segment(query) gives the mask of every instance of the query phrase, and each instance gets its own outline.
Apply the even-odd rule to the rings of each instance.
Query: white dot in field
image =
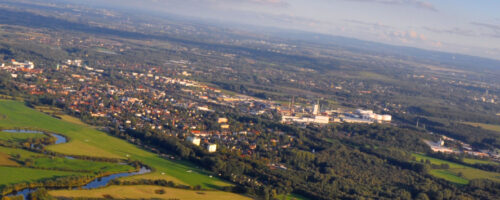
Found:
[[[165,172],[162,172],[161,175],[165,175]]]

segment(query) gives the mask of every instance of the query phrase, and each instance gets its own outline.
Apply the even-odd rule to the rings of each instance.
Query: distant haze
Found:
[[[457,53],[500,59],[500,1],[494,0],[391,0],[104,0],[90,0],[84,2],[93,4],[140,9],[199,18],[207,20],[213,20],[252,25],[257,25],[300,30],[355,38],[364,40]],[[67,0],[68,1],[83,3],[81,1]]]

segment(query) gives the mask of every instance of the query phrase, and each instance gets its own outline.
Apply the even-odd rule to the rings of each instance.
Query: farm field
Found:
[[[0,100],[0,112],[4,117],[0,122],[0,126],[5,129],[12,128],[27,128],[38,129],[63,135],[69,139],[68,143],[46,146],[48,150],[69,155],[78,155],[98,157],[115,158],[138,160],[154,169],[152,173],[127,178],[130,179],[150,179],[154,180],[161,179],[173,181],[179,184],[185,184],[193,186],[199,185],[208,189],[216,189],[229,184],[214,177],[209,177],[209,174],[198,168],[194,165],[187,162],[172,160],[168,160],[161,158],[157,155],[139,148],[125,141],[106,134],[95,129],[90,126],[82,124],[74,118],[64,118],[71,121],[60,120],[25,106],[22,102],[4,100]],[[0,150],[7,154],[15,150],[0,147]],[[45,160],[41,163],[49,161]]]
[[[158,186],[153,186],[140,185],[136,186],[111,186],[104,188],[92,190],[62,190],[50,191],[49,194],[55,197],[76,198],[102,198],[104,197],[118,199],[179,199],[202,200],[214,199],[221,200],[250,200],[251,198],[231,193],[219,191],[198,191],[178,189]],[[163,194],[158,194],[161,190]]]
[[[415,156],[417,161],[420,161],[421,159],[426,160],[428,159],[432,164],[440,165],[441,164],[448,164],[450,168],[448,169],[432,169],[429,173],[434,176],[440,178],[447,180],[454,183],[461,184],[468,184],[469,181],[475,179],[489,179],[495,181],[500,182],[500,173],[491,172],[478,169],[466,166],[456,163],[434,158],[427,156],[419,154],[412,154]],[[470,162],[476,159],[471,159]]]

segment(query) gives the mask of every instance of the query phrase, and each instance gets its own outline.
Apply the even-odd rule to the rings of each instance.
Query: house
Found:
[[[215,152],[216,152],[217,146],[216,144],[208,144],[207,147],[208,152],[212,153]]]
[[[228,121],[228,119],[226,118],[218,118],[218,123],[227,123]]]
[[[197,146],[199,146],[201,141],[202,140],[198,137],[191,136],[187,137],[187,141]]]

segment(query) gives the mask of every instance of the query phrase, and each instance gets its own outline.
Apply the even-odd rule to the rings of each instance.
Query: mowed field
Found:
[[[231,193],[219,191],[200,191],[186,190],[157,186],[137,185],[139,186],[111,186],[104,188],[92,190],[62,190],[50,191],[49,194],[55,197],[76,198],[99,198],[128,199],[158,199],[199,200],[250,200],[251,198]]]
[[[421,159],[426,160],[428,159],[432,164],[440,165],[441,164],[448,164],[450,168],[448,169],[432,169],[429,173],[434,176],[440,178],[447,180],[454,183],[461,184],[468,184],[469,181],[475,179],[489,179],[495,181],[500,182],[500,173],[491,172],[478,169],[466,166],[456,163],[434,158],[427,156],[419,154],[413,154],[416,158],[417,161],[420,161]],[[484,161],[472,159],[469,159],[468,162],[474,162],[472,163],[483,162],[487,162],[489,161]]]
[[[133,160],[138,160],[152,168],[154,172],[148,174],[131,177],[128,179],[161,179],[173,181],[180,184],[185,184],[193,186],[198,185],[208,189],[216,189],[221,186],[226,186],[231,184],[209,176],[209,174],[198,168],[190,163],[164,159],[153,153],[144,150],[123,140],[119,139],[97,130],[90,126],[79,123],[73,118],[69,121],[60,120],[25,106],[22,102],[4,100],[0,100],[0,115],[5,116],[0,122],[0,127],[5,129],[14,128],[26,128],[39,129],[60,134],[69,138],[69,143],[48,146],[46,149],[68,155],[81,155],[97,157],[120,158],[129,158]],[[4,172],[0,171],[3,175]]]

